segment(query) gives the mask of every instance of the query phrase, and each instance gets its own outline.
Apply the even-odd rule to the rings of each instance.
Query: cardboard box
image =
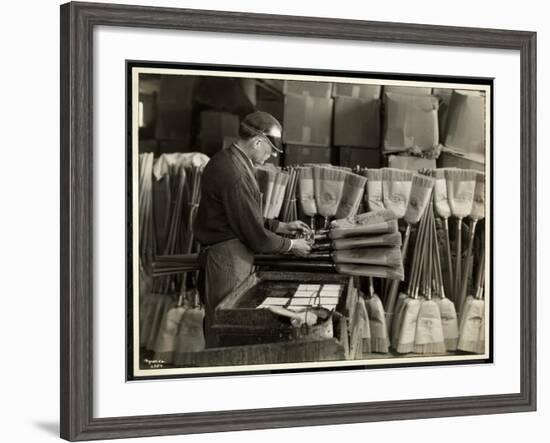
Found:
[[[445,138],[446,134],[446,124],[449,106],[453,90],[454,89],[438,88],[433,88],[433,95],[439,98],[440,102],[438,112],[439,127],[440,143],[444,143]]]
[[[285,100],[284,120],[283,129],[283,142],[287,144],[293,144],[313,146],[331,146],[331,140],[332,117],[333,107],[333,99],[293,95],[286,95]]]
[[[285,94],[289,94],[322,98],[330,98],[332,94],[332,83],[325,82],[309,81],[292,81],[288,80],[284,82],[284,87],[283,91]]]
[[[471,154],[459,155],[455,153],[445,151],[441,153],[441,154],[437,162],[438,167],[454,167],[464,169],[471,169],[476,170],[481,172],[485,172],[485,157],[480,154]]]
[[[446,130],[444,145],[456,151],[466,154],[485,154],[485,96],[475,92],[468,92],[455,90],[452,94],[450,101],[447,117]]]
[[[438,98],[433,96],[409,95],[398,94],[386,92],[384,108],[384,151],[391,152],[407,151],[411,148],[416,148],[422,151],[428,151],[439,145],[439,134],[438,111],[439,102]]]
[[[382,86],[380,85],[359,84],[343,83],[334,83],[332,93],[333,97],[347,97],[369,99],[379,99],[381,94]]]
[[[298,145],[285,145],[284,163],[286,166],[295,165],[299,165],[307,163],[331,163],[333,160],[334,148],[328,147],[321,147]]]
[[[365,99],[346,97],[336,97],[334,100],[334,146],[341,146],[364,147],[377,148],[380,146],[380,99]]]
[[[436,159],[427,159],[419,157],[410,156],[402,155],[389,155],[388,158],[388,166],[391,168],[402,169],[412,171],[417,171],[421,169],[436,169]]]
[[[420,95],[424,96],[432,94],[432,87],[402,86],[384,85],[384,91],[383,89],[384,94],[387,93],[392,93],[410,95]]]
[[[382,156],[379,148],[368,148],[346,147],[339,147],[339,165],[342,166],[353,168],[358,165],[362,167],[373,168],[380,168],[381,166]]]
[[[199,137],[201,152],[210,155],[224,148],[224,141],[228,142],[230,140],[238,137],[239,120],[238,116],[226,112],[210,111],[203,111],[200,115],[200,130]]]

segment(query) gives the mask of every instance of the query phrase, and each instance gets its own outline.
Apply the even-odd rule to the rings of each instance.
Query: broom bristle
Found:
[[[322,168],[321,167],[320,174],[320,179],[324,181],[342,181],[345,179],[346,175],[349,175],[349,173],[343,170],[336,169]]]
[[[366,306],[369,317],[371,328],[371,342],[372,352],[379,353],[387,353],[389,348],[389,340],[387,331],[388,331],[385,319],[385,315],[383,305],[378,295],[375,294],[366,300]]]
[[[413,176],[413,172],[394,168],[383,168],[383,181],[411,181]]]
[[[475,181],[476,177],[477,171],[466,169],[446,169],[445,174],[446,180],[451,181]]]
[[[301,167],[299,173],[299,180],[313,180],[313,168],[311,167]]]
[[[427,188],[431,189],[434,185],[435,181],[432,177],[416,174],[414,174],[412,180],[412,191],[416,188]]]
[[[387,256],[387,265],[393,267],[398,267],[403,265],[403,259],[400,248],[391,248],[391,249]]]
[[[454,303],[450,299],[444,298],[435,300],[439,306],[441,317],[441,321],[443,330],[443,334],[445,342],[445,346],[448,351],[455,351],[457,347],[459,333],[458,332],[458,323],[456,311]]]
[[[379,169],[367,169],[366,174],[367,180],[378,181],[382,181],[383,177],[383,170]]]
[[[410,353],[414,350],[416,326],[420,308],[421,301],[417,299],[408,298],[408,300],[403,309],[404,309],[402,318],[402,322],[397,341],[397,345],[395,348],[397,352],[403,354]]]
[[[357,224],[365,225],[372,224],[380,224],[378,223],[394,220],[398,220],[396,215],[393,211],[386,209],[374,211],[367,212],[356,216],[356,220]]]
[[[443,178],[445,178],[445,170],[443,169],[432,169],[431,174],[432,177],[438,180],[440,180]]]
[[[445,353],[444,337],[441,322],[441,316],[438,304],[432,300],[425,300],[420,306],[415,334],[415,339],[414,352],[420,354],[424,354]]]
[[[353,173],[348,173],[346,176],[345,180],[345,184],[351,186],[351,187],[362,188],[364,187],[367,181],[367,178]]]

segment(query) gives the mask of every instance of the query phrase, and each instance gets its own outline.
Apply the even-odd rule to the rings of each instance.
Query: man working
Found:
[[[239,129],[239,138],[232,146],[215,154],[205,168],[202,178],[202,195],[195,222],[195,235],[206,253],[205,274],[205,287],[202,295],[205,306],[205,331],[207,347],[217,346],[217,337],[211,331],[215,307],[252,273],[255,253],[278,254],[289,252],[299,256],[307,255],[310,251],[310,245],[303,239],[291,240],[276,234],[291,234],[302,231],[309,231],[309,227],[301,221],[285,223],[274,220],[264,221],[261,210],[261,196],[255,176],[254,166],[263,164],[271,156],[281,152],[281,124],[268,113],[257,111],[244,118]]]

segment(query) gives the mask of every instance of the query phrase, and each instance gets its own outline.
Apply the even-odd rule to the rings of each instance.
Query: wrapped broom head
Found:
[[[482,220],[485,216],[485,174],[481,172],[476,172],[476,179],[472,209],[470,215],[471,218],[475,220]]]
[[[449,204],[447,192],[447,187],[445,173],[445,169],[433,169],[431,175],[435,179],[434,188],[434,204],[437,215],[441,218],[446,219],[451,216],[451,210]]]
[[[464,318],[461,322],[460,334],[457,348],[462,351],[471,352],[477,352],[479,347],[478,342],[481,337],[485,337],[481,330],[484,323],[484,318],[485,304],[483,299],[472,299],[464,313]]]
[[[405,214],[411,190],[411,184],[413,173],[410,171],[392,168],[383,168],[383,175],[382,189],[383,193],[383,201],[385,208],[393,211],[398,218],[402,218]]]
[[[314,167],[314,188],[316,201],[319,214],[325,217],[331,217],[335,215],[341,198],[345,179],[349,173],[342,169]]]
[[[379,353],[388,353],[390,343],[389,340],[384,308],[382,303],[378,295],[373,293],[370,297],[367,298],[365,302],[368,314],[371,331],[371,342],[372,352]]]
[[[447,188],[448,199],[451,210],[453,216],[459,218],[464,218],[470,215],[472,208],[476,183],[476,178],[477,172],[473,170],[459,169],[446,169],[445,173]]]
[[[302,210],[306,216],[313,217],[317,214],[317,207],[315,199],[314,184],[313,167],[301,167],[299,173],[299,195],[300,203]]]
[[[454,351],[457,349],[458,337],[458,322],[456,310],[454,303],[449,298],[436,298],[439,308],[445,347],[447,351]]]
[[[338,239],[331,242],[334,249],[339,250],[363,248],[369,247],[392,246],[401,246],[402,239],[400,233],[393,233],[389,234],[384,234],[373,236],[368,236]]]
[[[379,169],[367,169],[366,173],[367,181],[367,192],[366,196],[368,207],[370,211],[376,211],[386,209],[384,205],[383,198],[382,179],[383,181],[383,170]]]
[[[415,337],[418,317],[422,300],[415,298],[408,298],[404,304],[399,327],[399,334],[397,338],[397,344],[394,349],[399,353],[404,354],[413,352],[415,344]]]
[[[365,264],[383,266],[398,268],[403,266],[401,251],[399,247],[394,247],[366,248],[335,251],[333,255],[333,259],[335,263]]]
[[[398,232],[398,224],[397,220],[390,220],[390,221],[369,225],[354,225],[348,228],[337,228],[331,229],[328,235],[331,239],[347,238],[354,237],[359,237],[367,235],[374,235],[394,233]]]
[[[340,219],[355,216],[363,196],[367,178],[350,172],[345,177],[342,194],[335,217]]]
[[[420,354],[444,354],[446,350],[441,319],[441,315],[438,304],[432,299],[422,300],[418,315],[415,336],[414,352]]]
[[[350,354],[350,358],[355,359],[363,359],[364,354],[372,352],[371,338],[372,340],[370,322],[365,302],[363,298],[359,296],[352,316],[354,327],[351,331],[350,344],[349,342]]]
[[[336,264],[336,271],[341,274],[345,275],[354,276],[381,278],[396,280],[404,280],[404,269],[400,267],[393,268],[384,266],[348,264],[345,264]]]
[[[414,174],[412,181],[411,191],[405,215],[405,219],[408,224],[417,224],[425,211],[430,200],[431,194],[435,181],[433,178],[424,175]]]
[[[397,216],[392,210],[386,209],[382,209],[368,212],[360,214],[356,216],[356,223],[360,225],[364,225],[377,224],[393,220],[397,220]]]

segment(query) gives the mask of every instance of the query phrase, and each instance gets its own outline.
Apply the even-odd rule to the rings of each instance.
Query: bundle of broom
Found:
[[[301,210],[310,220],[310,225],[311,229],[315,230],[315,217],[317,214],[317,205],[315,199],[314,184],[313,167],[301,167],[299,170],[298,180],[299,188],[299,198]]]
[[[409,196],[404,214],[404,218],[407,224],[404,236],[402,251],[402,261],[405,261],[408,254],[408,248],[411,230],[412,226],[418,224],[421,218],[426,211],[431,197],[434,184],[434,180],[430,177],[418,174],[414,174],[412,178]],[[392,327],[393,318],[396,311],[396,305],[400,298],[402,302],[407,299],[407,293],[402,293],[398,299],[399,281],[391,282],[386,300],[386,320],[388,327]]]
[[[329,222],[336,214],[342,195],[345,180],[349,172],[339,168],[315,166],[313,167],[314,187],[315,199],[319,215],[324,216],[324,229],[328,228]]]
[[[338,272],[349,275],[385,278],[403,279],[404,274],[400,251],[401,237],[398,231],[397,219],[394,214],[387,211],[374,212],[357,218],[360,222],[355,222],[352,226],[344,227],[337,223],[333,224],[327,236],[332,240],[331,245],[334,251],[332,255]]]
[[[485,273],[485,258],[484,247],[482,247],[482,251],[479,268],[477,274],[474,296],[468,296],[465,301],[463,311],[460,320],[459,339],[457,349],[463,351],[477,353],[483,353],[485,350],[485,304],[483,296]]]

